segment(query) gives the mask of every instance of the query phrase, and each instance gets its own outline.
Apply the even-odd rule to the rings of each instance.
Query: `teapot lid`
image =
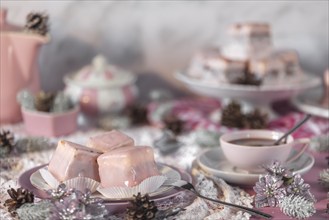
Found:
[[[105,57],[101,55],[97,55],[99,56],[93,57],[92,64],[84,67],[79,71],[75,74],[65,76],[64,81],[69,84],[71,83],[79,86],[86,87],[91,87],[95,88],[115,86],[120,86],[132,83],[135,81],[135,77],[131,73],[117,67],[113,65],[108,64]]]

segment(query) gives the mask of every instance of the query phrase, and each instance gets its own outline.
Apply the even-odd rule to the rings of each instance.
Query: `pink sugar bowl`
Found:
[[[21,91],[18,95],[18,100],[21,104],[21,110],[23,118],[25,128],[26,132],[30,135],[50,137],[55,137],[64,136],[72,133],[77,130],[78,125],[77,120],[80,110],[79,106],[75,105],[75,106],[72,105],[67,97],[65,97],[63,93],[58,93],[57,95],[49,93],[40,92],[34,96],[27,91]]]
[[[77,130],[77,118],[79,111],[79,107],[77,106],[71,110],[63,113],[50,113],[34,111],[22,108],[23,119],[26,131],[31,135],[50,137],[55,137],[67,135]]]

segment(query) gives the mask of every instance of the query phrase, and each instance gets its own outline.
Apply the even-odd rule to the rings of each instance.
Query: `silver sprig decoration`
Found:
[[[315,138],[312,138],[310,144],[310,149],[316,152],[321,153],[329,153],[329,135],[325,134],[326,135],[322,135]],[[319,180],[320,184],[327,188],[329,188],[329,169],[323,169],[319,174]],[[329,156],[325,157],[328,161],[328,168],[329,166]]]
[[[51,215],[50,219],[60,219],[67,220],[76,219],[85,220],[90,219],[97,220],[106,219],[108,212],[106,208],[102,199],[98,198],[92,198],[90,190],[86,190],[86,192],[82,192],[74,189],[67,189],[65,184],[60,184],[57,189],[48,191],[48,193],[51,198],[50,200],[53,206],[51,210]]]
[[[317,152],[329,152],[329,136],[326,134],[311,139],[310,144],[310,149]]]
[[[15,148],[18,153],[27,153],[31,152],[40,151],[49,150],[56,147],[55,143],[51,143],[50,139],[43,137],[22,137],[24,138],[20,138],[16,141]]]
[[[313,215],[316,211],[314,206],[314,202],[311,201],[302,196],[298,195],[294,195],[292,194],[282,199],[279,205],[281,211],[286,215],[295,218],[300,219],[304,219],[309,217]]]
[[[51,104],[50,108],[50,112],[53,113],[59,113],[66,112],[72,109],[74,106],[71,99],[62,91],[58,92],[57,92]],[[19,104],[25,109],[33,111],[38,111],[36,110],[35,101],[35,95],[31,92],[27,90],[21,90],[17,95],[16,99]]]
[[[16,211],[18,216],[20,220],[27,220],[42,219],[46,220],[49,219],[49,215],[52,205],[49,201],[45,200],[43,200],[37,203],[28,203],[23,205],[19,208]]]
[[[327,202],[328,200],[326,208],[326,213],[329,214],[329,191],[327,194]]]
[[[320,184],[329,189],[329,169],[324,169],[324,170],[320,172],[319,179]]]
[[[299,216],[303,216],[307,214],[312,215],[313,213],[315,199],[313,195],[310,191],[310,185],[305,183],[299,174],[295,174],[281,165],[278,161],[276,161],[268,165],[263,166],[267,172],[265,175],[260,175],[259,180],[253,188],[256,193],[255,198],[255,207],[264,207],[268,206],[275,207],[281,207],[286,215],[293,217]],[[299,213],[299,209],[297,207],[299,201],[301,205],[302,204],[307,203],[308,210]],[[283,209],[282,203],[284,202],[285,205]],[[313,207],[312,209],[308,207]]]
[[[164,130],[162,136],[158,139],[154,141],[154,146],[159,149],[159,151],[163,154],[168,154],[173,152],[183,145],[182,143],[178,141],[176,136],[172,131],[168,130]]]

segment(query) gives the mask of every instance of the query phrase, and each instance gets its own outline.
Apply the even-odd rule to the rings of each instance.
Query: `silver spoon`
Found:
[[[308,120],[311,116],[310,114],[307,114],[305,117],[292,128],[285,133],[282,137],[275,141],[273,145],[277,145],[280,144],[281,141],[285,139],[285,138],[296,130]]]
[[[252,215],[261,217],[267,219],[271,219],[272,217],[271,215],[254,209],[243,206],[237,205],[238,204],[229,203],[222,201],[206,197],[197,192],[193,185],[192,184],[188,182],[183,180],[180,180],[173,183],[166,185],[168,186],[172,186],[178,188],[184,189],[189,191],[193,193],[197,196],[204,199],[217,203],[227,206],[233,207],[240,210],[244,211]]]

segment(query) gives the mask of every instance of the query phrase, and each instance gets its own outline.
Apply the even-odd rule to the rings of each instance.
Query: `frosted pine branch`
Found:
[[[311,139],[310,146],[311,149],[317,152],[322,152],[329,151],[329,136],[327,135],[321,135],[323,136],[316,137]]]
[[[319,177],[320,184],[327,188],[329,188],[329,169],[324,169],[324,170],[320,172]]]
[[[46,201],[41,201],[43,202],[35,203],[29,203],[25,204],[16,210],[17,214],[21,220],[25,220],[48,219],[50,212],[51,205],[50,203]]]
[[[301,196],[297,195],[290,195],[282,199],[279,205],[282,212],[286,215],[295,218],[299,219],[303,219],[307,218],[311,216],[316,212],[315,209],[314,204],[313,202],[308,200]]]

